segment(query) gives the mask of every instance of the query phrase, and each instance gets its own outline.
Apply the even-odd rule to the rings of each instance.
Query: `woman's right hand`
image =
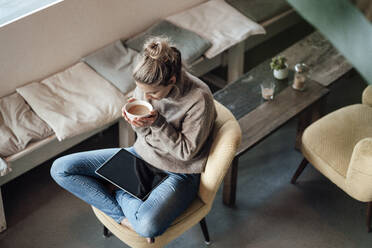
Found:
[[[132,124],[131,120],[128,118],[125,112],[125,106],[123,106],[121,110],[122,111],[122,115],[126,121],[130,124]],[[128,101],[128,103],[132,102],[136,100],[136,98],[129,98]]]
[[[122,111],[122,115],[124,118],[128,123],[137,127],[143,127],[144,125],[144,123],[140,122],[141,121],[135,120],[131,121],[127,116],[125,112],[124,106],[121,110]],[[137,99],[135,98],[130,98],[128,101],[129,103],[134,101]]]

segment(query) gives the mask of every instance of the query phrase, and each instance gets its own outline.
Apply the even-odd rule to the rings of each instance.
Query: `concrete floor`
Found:
[[[372,233],[367,233],[365,223],[366,205],[354,200],[340,190],[311,166],[305,169],[295,186],[288,183],[302,158],[301,154],[293,149],[295,140],[296,120],[292,120],[240,158],[236,208],[225,207],[222,203],[221,190],[217,195],[213,208],[206,218],[212,242],[210,248],[241,247],[251,248],[284,247],[313,247],[324,248],[329,247],[366,248],[372,246]],[[49,161],[10,182],[2,187],[8,229],[0,235],[0,248],[75,248],[128,247],[114,236],[106,239],[102,234],[102,226],[97,220],[89,206],[61,188],[53,182],[48,172],[53,161]],[[327,112],[346,105],[360,102],[361,92],[367,84],[355,73],[349,78],[343,79],[331,86],[331,92],[328,99]],[[110,128],[100,136],[96,136],[71,149],[65,153],[115,146],[112,141],[117,133],[117,128]],[[199,225],[197,225],[169,244],[168,248],[199,247],[206,247]]]

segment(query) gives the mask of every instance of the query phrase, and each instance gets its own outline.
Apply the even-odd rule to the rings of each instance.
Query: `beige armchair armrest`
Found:
[[[357,143],[354,148],[351,158],[347,174],[346,183],[350,190],[353,191],[353,196],[357,199],[361,201],[366,202],[372,201],[372,138],[364,138]]]
[[[370,86],[366,87],[364,91],[363,90],[362,99],[362,103],[368,105],[372,107],[372,85],[368,85]]]

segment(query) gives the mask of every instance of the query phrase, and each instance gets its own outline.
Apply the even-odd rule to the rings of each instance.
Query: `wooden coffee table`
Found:
[[[300,62],[305,63],[309,66],[310,70],[308,77],[324,86],[328,87],[338,79],[348,73],[352,69],[351,65],[326,38],[317,31],[315,31],[289,47],[280,53],[280,54],[285,56],[288,60],[289,67],[293,68],[295,64]]]
[[[327,88],[312,80],[307,80],[305,91],[297,91],[292,89],[291,84],[293,79],[294,73],[290,71],[288,79],[280,81],[273,78],[272,73],[269,66],[270,60],[267,60],[250,71],[237,80],[214,94],[215,99],[224,105],[231,111],[238,121],[242,130],[242,142],[236,154],[236,156],[224,180],[223,195],[223,200],[224,204],[231,206],[235,204],[239,157],[262,140],[294,117],[299,116],[299,121],[297,133],[296,146],[299,147],[300,138],[305,128],[315,120],[321,116],[325,102],[325,97],[329,91]],[[270,101],[264,101],[261,96],[260,87],[260,82],[267,81],[275,81],[276,85],[274,100]]]

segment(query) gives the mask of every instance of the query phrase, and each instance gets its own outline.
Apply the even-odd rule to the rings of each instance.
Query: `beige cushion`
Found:
[[[212,47],[205,52],[205,56],[208,58],[212,58],[219,54],[230,47],[244,40],[251,35],[261,34],[265,34],[264,28],[260,25],[251,20],[242,14],[230,5],[221,0],[212,0],[177,14],[165,18],[176,25],[194,32],[212,42]]]
[[[347,192],[353,197],[359,201],[368,202],[372,201],[372,137],[361,139],[354,148],[354,149],[348,171],[347,176],[346,184],[347,188]]]
[[[12,171],[11,167],[10,166],[7,161],[1,158],[0,159],[0,176],[4,176]]]
[[[366,105],[357,104],[342,108],[327,115],[310,125],[305,131],[302,137],[302,152],[309,162],[323,174],[342,189],[353,197],[357,198],[346,185],[347,175],[351,158],[356,144],[367,137],[372,137],[372,108]]]
[[[45,138],[53,133],[52,129],[42,120],[40,119],[25,101],[17,92],[13,94],[0,99],[0,157],[6,157],[12,155],[22,150],[31,142]]]
[[[28,84],[23,87],[17,89],[17,92],[22,95],[39,116],[54,130],[59,141],[63,140],[78,134],[90,131],[118,119],[121,115],[121,109],[126,101],[126,97],[114,86],[109,83],[84,63],[80,62],[62,72],[56,74],[38,83],[36,82]]]
[[[370,86],[366,87],[364,91],[363,90],[362,99],[362,103],[368,105],[372,107],[372,85],[368,85]]]

